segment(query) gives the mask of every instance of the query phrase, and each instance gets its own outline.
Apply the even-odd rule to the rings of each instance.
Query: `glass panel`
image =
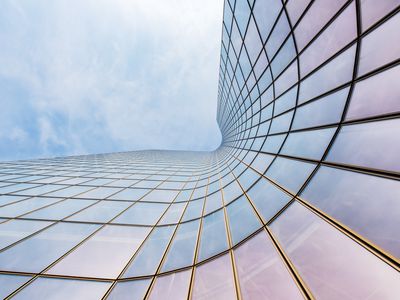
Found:
[[[55,274],[76,276],[85,277],[110,278],[117,278],[117,277],[141,244],[150,231],[150,228],[143,227],[123,226],[107,225],[91,237],[71,253],[64,258],[49,270],[46,274]]]
[[[85,200],[81,199],[81,200],[68,199],[63,201],[28,214],[23,217],[27,217],[25,218],[41,219],[60,220],[74,213],[79,210],[84,208],[96,202],[93,200]]]
[[[255,206],[257,210],[261,215],[265,222],[267,222],[281,209],[291,200],[291,197],[282,191],[264,178],[262,178],[246,193]]]
[[[169,203],[172,202],[177,195],[178,193],[178,191],[168,190],[154,190],[141,199],[142,201],[161,202],[165,202]]]
[[[352,79],[354,65],[355,51],[355,46],[353,46],[332,60],[320,69],[302,81],[301,83],[299,99],[299,103],[303,103],[310,99],[320,95],[348,82]],[[335,77],[331,75],[335,73]]]
[[[311,0],[297,0],[295,1],[286,1],[286,8],[291,21],[292,26],[294,26],[294,24],[296,24],[301,15],[304,11]]]
[[[312,5],[298,25],[295,30],[295,34],[297,46],[299,51],[303,49],[305,45],[309,43],[310,41],[335,14],[343,5],[347,0],[337,0],[333,1],[329,0],[316,0]],[[288,2],[297,2],[300,0],[292,0]]]
[[[227,212],[229,219],[229,225],[231,232],[232,244],[234,245],[250,235],[262,226],[245,196],[243,196],[227,206]]]
[[[226,230],[223,209],[209,215],[203,219],[202,230],[198,258],[199,262],[203,260],[219,253],[227,249],[228,247],[227,239],[226,234]]]
[[[303,77],[309,73],[348,44],[354,39],[356,38],[357,32],[356,13],[355,2],[353,1],[339,16],[339,17],[330,24],[317,39],[313,41],[311,45],[305,49],[299,58],[301,75]]]
[[[301,205],[295,202],[277,219],[272,223],[271,228],[278,239],[284,250],[311,291],[316,299],[389,299],[400,293],[400,277],[398,272],[371,253],[349,238],[344,235]]]
[[[296,160],[289,159],[278,157],[271,166],[267,172],[266,175],[286,189],[296,194],[298,190],[299,190],[311,173],[315,167],[315,164],[307,163]]]
[[[195,270],[194,282],[192,299],[196,300],[201,299],[207,300],[212,298],[215,299],[236,299],[236,295],[233,274],[229,253],[216,259],[199,266]]]
[[[156,227],[152,232],[148,238],[135,256],[134,260],[125,272],[123,277],[132,277],[150,275],[155,274],[158,267],[168,244],[171,239],[175,229],[175,226],[165,226],[161,227]]]
[[[31,198],[27,200],[21,201],[16,203],[1,207],[0,210],[0,216],[3,217],[16,217],[37,209],[57,202],[61,200],[62,199],[48,198],[42,198],[34,197],[36,198]]]
[[[363,31],[364,31],[377,21],[379,20],[399,5],[400,5],[400,0],[387,0],[383,1],[369,0],[362,0],[361,3],[361,7],[362,25]]]
[[[22,199],[27,199],[27,197],[19,196],[5,195],[1,195],[0,198],[0,206],[13,203],[17,201],[24,200]]]
[[[125,189],[120,192],[109,197],[109,199],[123,200],[127,200],[136,201],[143,197],[146,194],[151,190],[145,189],[138,189],[128,188],[126,189]]]
[[[174,203],[169,207],[167,211],[162,218],[159,223],[160,225],[165,224],[173,224],[178,223],[183,211],[187,204],[186,202],[181,202],[183,203]]]
[[[400,228],[400,195],[400,183],[399,181],[352,172],[333,168],[321,167],[301,195],[306,200],[328,214],[332,216],[337,220],[373,242],[389,252],[400,259],[400,239],[398,233],[398,228]]]
[[[13,299],[20,299],[41,300],[48,299],[67,300],[72,299],[99,300],[107,291],[111,285],[111,282],[86,281],[84,280],[73,280],[50,278],[38,278],[32,283],[17,294]]]
[[[94,205],[85,209],[82,211],[68,218],[67,220],[75,221],[94,222],[104,223],[108,222],[118,214],[128,207],[128,206],[132,204],[131,202],[115,201],[108,201],[102,200]]]
[[[372,168],[400,172],[400,161],[397,156],[400,152],[400,143],[398,138],[400,135],[400,119],[394,119],[384,121],[364,123],[360,124],[344,126],[337,137],[328,155],[327,160],[331,161],[356,165]]]
[[[271,242],[263,231],[259,233],[234,251],[241,292],[243,299],[303,299],[301,294],[294,281]]]
[[[400,91],[400,86],[397,81],[400,77],[400,66],[395,67],[371,77],[356,83],[353,93],[349,108],[348,109],[346,119],[354,119],[374,116],[388,113],[392,113],[400,111],[400,103],[399,99]]]
[[[101,187],[94,189],[89,191],[85,193],[80,195],[79,197],[85,198],[98,199],[104,199],[122,190],[121,188]]]
[[[46,267],[85,238],[96,230],[100,226],[89,224],[67,223],[58,223],[49,228],[31,237],[0,253],[0,265],[2,270],[28,272],[40,272]]]
[[[118,282],[110,294],[107,298],[109,300],[140,300],[144,299],[144,297],[151,282],[151,279],[143,279],[145,280],[126,281],[122,282]]]
[[[31,278],[32,277],[26,276],[18,276],[12,275],[0,274],[0,297],[3,299],[14,291],[21,286]]]
[[[201,200],[190,201],[183,216],[182,221],[186,221],[198,218],[202,215],[203,206],[204,202],[204,199],[199,199]]]
[[[0,224],[0,249],[10,245],[15,242],[23,238],[52,224],[52,222],[39,221],[17,220],[11,220]]]
[[[46,196],[59,197],[71,197],[76,196],[89,190],[93,189],[93,187],[83,186],[70,186],[63,189],[47,194]]]
[[[345,88],[321,98],[317,100],[297,108],[292,127],[294,129],[298,129],[310,127],[330,124],[340,122],[342,115],[344,106],[346,102],[349,90],[349,88]]]
[[[36,187],[32,188],[17,192],[14,193],[18,194],[27,195],[33,196],[36,196],[44,194],[57,190],[59,190],[66,187],[67,186],[61,185],[55,185],[49,184],[47,185],[43,185]]]
[[[290,31],[290,29],[286,14],[282,12],[277,22],[274,27],[272,32],[265,46],[268,55],[271,59],[273,57],[286,38]]]
[[[400,28],[400,14],[397,14],[363,38],[361,44],[360,58],[358,74],[360,76],[381,66],[391,62],[399,58],[400,56],[400,36],[398,33],[398,28]]]
[[[271,125],[270,134],[281,132],[285,132],[289,130],[290,124],[291,123],[294,111],[293,110],[274,118]]]
[[[157,203],[137,203],[134,205],[113,221],[113,223],[139,224],[142,225],[153,225],[157,223],[161,216],[167,208],[169,204]]]
[[[150,300],[154,299],[158,299],[162,300],[167,299],[172,299],[176,300],[183,299],[181,300],[187,299],[191,275],[191,269],[186,271],[174,273],[166,276],[161,276],[157,277],[157,279],[149,297]]]
[[[280,153],[291,156],[295,156],[319,160],[321,159],[335,132],[336,132],[336,128],[329,128],[325,129],[306,131],[290,133]]]
[[[230,202],[238,197],[243,194],[243,192],[236,180],[235,180],[229,184],[230,185],[225,186],[223,190],[224,200],[225,204],[230,203]]]
[[[204,211],[204,215],[214,211],[221,207],[222,207],[223,203],[222,202],[222,195],[220,191],[218,191],[213,194],[208,195],[206,199],[206,202]]]
[[[277,18],[282,6],[281,1],[277,0],[257,0],[254,5],[253,12],[259,28],[262,37],[264,41],[268,36],[271,30],[274,23]]]
[[[34,187],[40,186],[39,184],[35,184],[24,183],[20,184],[14,184],[6,186],[0,188],[0,194],[13,193],[11,192],[21,191],[19,194],[24,194],[22,191],[22,190]]]
[[[271,69],[273,74],[275,78],[284,70],[284,68],[288,66],[291,61],[295,58],[296,54],[294,43],[292,36],[289,36],[289,37],[273,60],[271,64]]]
[[[175,235],[163,266],[162,269],[163,272],[185,267],[193,264],[195,248],[196,246],[198,231],[200,222],[197,220],[190,222],[181,224],[178,228]]]

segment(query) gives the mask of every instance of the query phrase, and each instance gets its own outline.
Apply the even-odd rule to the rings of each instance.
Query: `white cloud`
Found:
[[[52,149],[62,147],[65,154],[158,148],[203,150],[218,146],[219,132],[215,121],[221,24],[222,20],[222,0],[191,1],[185,0],[156,0],[138,1],[118,0],[56,1],[42,0],[34,1],[10,1],[1,9],[0,18],[7,15],[0,27],[0,43],[6,45],[0,52],[0,79],[7,79],[29,91],[29,104],[37,123],[29,125],[37,127],[42,155],[52,154]],[[12,102],[21,101],[17,95],[0,101]],[[7,126],[21,126],[8,120]]]

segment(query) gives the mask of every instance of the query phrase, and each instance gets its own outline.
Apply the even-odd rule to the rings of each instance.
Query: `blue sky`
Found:
[[[222,0],[2,0],[0,12],[0,160],[8,160],[130,150],[153,149],[212,150],[220,144],[220,134],[215,120],[216,114],[220,42],[222,18]]]

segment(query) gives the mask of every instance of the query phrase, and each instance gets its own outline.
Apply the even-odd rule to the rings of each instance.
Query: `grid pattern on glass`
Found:
[[[58,298],[111,299],[162,299],[166,296],[176,299],[206,299],[221,297],[225,299],[288,298],[396,299],[400,293],[400,238],[397,230],[400,226],[400,168],[397,154],[400,150],[400,115],[398,78],[400,58],[400,44],[398,32],[400,1],[340,0],[333,1],[225,0],[217,109],[217,119],[223,138],[221,146],[213,152],[140,151],[0,163],[0,296],[6,297],[42,299],[57,294]]]

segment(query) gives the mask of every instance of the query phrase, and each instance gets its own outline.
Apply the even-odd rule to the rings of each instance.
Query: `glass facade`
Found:
[[[140,151],[8,162],[0,162],[0,298],[33,299],[363,299],[400,299],[400,72],[400,0],[287,0],[226,0],[224,6],[217,117],[223,139],[220,147],[213,152]]]

